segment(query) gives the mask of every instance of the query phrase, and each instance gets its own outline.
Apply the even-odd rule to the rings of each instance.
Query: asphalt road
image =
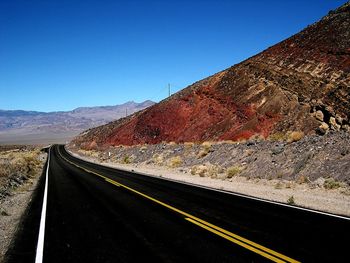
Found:
[[[7,262],[36,262],[41,262],[38,240],[40,229],[43,237],[42,250],[43,262],[212,262],[349,262],[349,247],[350,221],[345,218],[331,216],[266,202],[218,191],[211,190],[171,181],[113,169],[86,162],[69,155],[62,146],[51,146],[47,180],[45,169],[38,188],[23,218],[15,240],[7,255]],[[47,202],[45,216],[41,216],[47,181]],[[43,229],[42,218],[46,220]]]

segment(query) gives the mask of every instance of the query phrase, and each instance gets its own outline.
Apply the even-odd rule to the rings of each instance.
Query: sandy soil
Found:
[[[305,183],[301,184],[285,180],[278,180],[256,179],[248,180],[246,177],[238,176],[228,179],[213,178],[207,177],[201,177],[198,175],[193,175],[186,173],[182,169],[170,168],[162,166],[139,164],[125,164],[106,162],[99,162],[97,158],[82,156],[71,152],[73,155],[85,160],[101,164],[107,166],[129,171],[133,171],[147,175],[156,176],[203,186],[247,195],[268,200],[286,203],[293,195],[294,201],[296,206],[303,207],[340,215],[350,216],[350,191],[348,187],[342,187],[335,189],[329,190]]]

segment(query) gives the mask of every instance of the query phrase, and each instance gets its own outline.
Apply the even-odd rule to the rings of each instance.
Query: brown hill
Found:
[[[141,112],[109,124],[92,129],[76,138],[72,143],[86,148],[107,145],[131,145],[145,143],[153,144],[165,141],[183,142],[187,141],[224,140],[237,140],[257,135],[266,137],[272,134],[300,130],[307,134],[327,132],[329,129],[334,130],[344,129],[349,131],[350,109],[350,3],[348,2],[301,32],[234,66],[196,83],[188,87],[167,99]]]

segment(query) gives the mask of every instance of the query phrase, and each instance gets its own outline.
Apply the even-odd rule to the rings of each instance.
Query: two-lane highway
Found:
[[[40,183],[36,194],[31,203],[16,239],[8,254],[8,262],[35,262],[63,262],[134,262],[138,261],[163,262],[260,262],[268,261],[283,262],[345,262],[349,260],[348,253],[350,222],[348,218],[333,216],[262,201],[247,197],[203,188],[148,176],[122,171],[86,162],[76,158],[67,153],[63,146],[53,146],[50,150],[50,160]]]

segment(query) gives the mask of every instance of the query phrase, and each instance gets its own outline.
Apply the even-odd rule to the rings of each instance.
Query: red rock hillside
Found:
[[[325,133],[329,130],[349,130],[350,96],[350,2],[331,12],[318,22],[308,27],[299,33],[271,47],[259,54],[212,76],[193,84],[167,99],[143,111],[128,117],[87,131],[76,138],[72,143],[83,148],[92,148],[97,146],[116,145],[154,144],[164,141],[184,142],[189,141],[201,142],[208,140],[238,140],[256,135],[268,136],[275,133],[285,133],[289,131],[302,131],[307,134],[316,133]]]

